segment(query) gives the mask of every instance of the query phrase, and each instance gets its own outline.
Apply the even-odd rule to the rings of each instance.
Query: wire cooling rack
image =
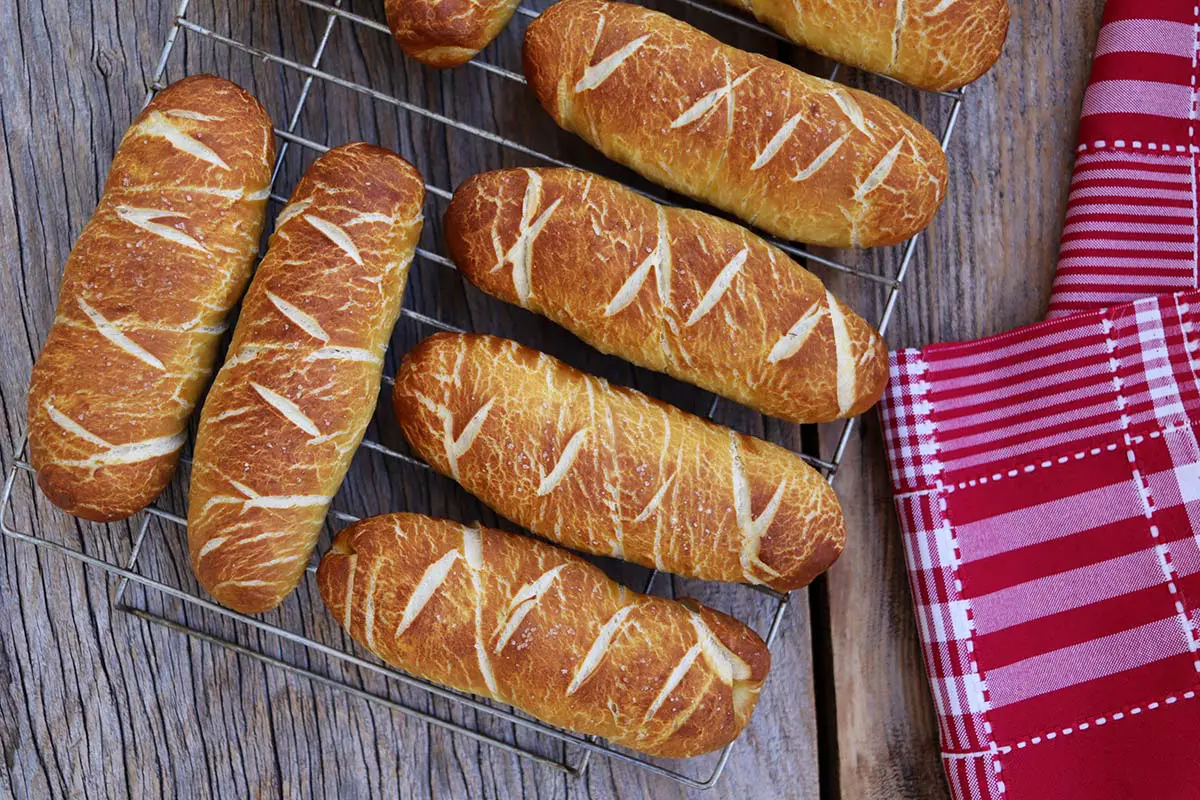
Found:
[[[186,516],[163,507],[161,500],[136,517],[129,557],[119,564],[13,526],[9,519],[14,491],[20,478],[36,493],[25,445],[22,441],[0,497],[0,534],[72,558],[117,577],[113,605],[122,612],[228,649],[302,677],[572,775],[582,775],[594,753],[624,761],[698,789],[712,786],[723,772],[733,744],[716,753],[682,762],[650,758],[599,740],[556,729],[511,708],[439,686],[392,669],[357,649],[344,637],[331,645],[306,628],[233,612],[207,599],[191,578],[172,581],[146,575],[138,558],[158,541],[183,542]],[[334,29],[339,23],[389,34],[385,23],[347,10],[341,0],[281,0],[281,4],[307,8],[323,16],[317,46],[306,62],[247,43],[188,17],[194,0],[179,0],[154,71],[146,102],[163,87],[169,61],[179,41],[196,36],[301,77],[302,83],[284,127],[275,130],[281,145],[272,177],[272,201],[287,202],[279,184],[288,150],[294,146],[320,154],[330,146],[298,134],[297,127],[314,85],[336,86],[462,134],[475,137],[537,163],[568,166],[572,164],[514,140],[321,68]],[[773,242],[798,258],[879,286],[886,293],[877,327],[881,333],[887,330],[916,251],[917,238],[899,246],[896,274],[882,275],[778,241]],[[721,591],[750,592],[757,598],[758,627],[769,646],[777,638],[790,598],[762,587],[726,586]],[[303,649],[308,655],[326,657],[335,668],[322,672],[289,659],[242,634],[254,630]],[[216,635],[200,627],[192,617],[157,609],[172,600],[217,614],[233,623],[234,635]],[[833,482],[857,420],[844,421],[831,456],[799,454]],[[672,0],[683,7],[783,42],[778,34],[752,20],[690,0]],[[370,437],[362,442],[364,450],[413,469],[430,469],[425,463]],[[962,91],[935,93],[950,104],[940,136],[943,149],[949,144],[962,106]],[[401,314],[419,326],[457,332],[463,329],[406,305]],[[524,84],[521,74],[476,57],[469,66],[501,80]],[[431,263],[455,280],[453,262],[433,249],[419,246],[416,257]],[[383,679],[416,692],[371,691],[362,676]],[[339,510],[330,511],[330,528],[356,521],[358,517]],[[450,188],[426,183],[426,190],[438,202],[451,198]],[[538,9],[521,6],[513,24],[537,17]],[[642,591],[654,591],[658,572],[649,571]],[[716,413],[720,399],[714,396],[707,410],[710,420]],[[131,584],[141,587],[142,604],[132,599]],[[191,461],[184,455],[180,472],[187,473]],[[313,584],[311,565],[305,583]],[[435,697],[450,701],[437,707]]]

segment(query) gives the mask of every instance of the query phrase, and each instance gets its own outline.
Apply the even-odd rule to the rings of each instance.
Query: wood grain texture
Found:
[[[700,794],[600,758],[581,782],[259,663],[111,610],[109,580],[61,557],[4,539],[0,547],[0,797],[129,797],[678,798]],[[849,550],[811,596],[797,593],[774,652],[773,676],[719,786],[703,797],[943,798],[945,791],[876,425],[870,417],[851,447],[838,487],[849,513]],[[140,106],[174,5],[149,0],[39,1],[0,5],[0,305],[0,463],[10,469],[24,428],[24,396],[32,360],[51,323],[63,262],[98,199],[116,144]],[[1008,47],[997,68],[969,95],[950,163],[949,197],[922,244],[890,338],[894,346],[978,336],[1032,321],[1044,312],[1066,197],[1071,145],[1101,2],[1016,5]],[[329,47],[328,70],[641,186],[628,171],[607,164],[574,137],[560,133],[524,90],[470,68],[436,73],[405,59],[387,34],[336,24]],[[298,133],[335,144],[364,137],[413,158],[429,182],[447,189],[480,170],[531,163],[528,159],[339,87],[316,85]],[[703,414],[709,399],[692,389],[593,352],[548,323],[468,289],[437,265],[416,262],[405,304],[465,327],[511,336],[581,367]],[[151,592],[130,589],[131,604],[500,736],[513,738],[512,725],[474,718],[478,715]],[[334,507],[350,511],[405,509],[497,524],[495,517],[443,479],[364,451]],[[192,19],[270,51],[312,58],[325,18],[291,0],[193,0]],[[286,120],[304,82],[301,75],[186,34],[173,57],[169,78],[209,70],[236,80],[259,97],[278,124]],[[84,526],[50,507],[22,477],[7,521],[113,562],[128,558],[134,525]],[[194,591],[182,529],[154,522],[139,562],[145,574]],[[309,580],[268,621],[347,647]],[[759,596],[680,580],[662,586],[732,613],[761,630],[765,617]],[[723,404],[717,421],[797,448],[803,442],[799,429]],[[877,90],[933,123],[948,103],[847,73],[847,80]],[[880,290],[813,267],[846,301],[870,319],[883,303]],[[733,43],[791,57],[763,39],[691,12],[680,15]],[[493,63],[516,70],[523,22],[519,17],[483,55]],[[286,194],[315,154],[290,148],[281,183]],[[422,246],[438,248],[443,201],[432,200]],[[398,327],[393,350],[401,353],[428,331],[407,320]],[[401,442],[387,415],[378,415],[367,436],[395,446]],[[382,20],[381,0],[352,0],[349,10]],[[179,512],[186,496],[177,480],[161,503]],[[864,259],[866,264],[895,272],[894,252]],[[679,14],[681,6],[662,0],[657,7]],[[821,431],[825,453],[830,450],[832,429]]]

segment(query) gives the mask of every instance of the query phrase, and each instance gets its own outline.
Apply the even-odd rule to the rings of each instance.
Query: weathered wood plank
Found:
[[[0,785],[11,796],[318,797],[680,797],[694,793],[630,767],[599,758],[582,783],[485,746],[111,610],[110,581],[68,560],[6,540],[0,541],[0,742],[6,761]],[[97,200],[116,143],[141,104],[174,3],[103,0],[85,6],[48,1],[0,6],[0,133],[5,138],[0,173],[0,313],[7,322],[0,330],[0,460],[7,471],[15,458],[24,421],[24,393],[32,360],[50,324],[62,263]],[[555,128],[525,92],[468,69],[439,76],[405,61],[384,35],[336,24],[324,68],[621,178],[631,178]],[[735,750],[726,779],[711,796],[818,796],[816,724],[807,595],[797,593],[776,654],[776,672],[752,729]],[[529,161],[348,90],[317,83],[297,131],[330,144],[362,137],[393,147],[416,162],[431,183],[448,188],[477,170]],[[417,264],[405,304],[467,327],[511,335],[616,381],[634,385],[696,412],[707,409],[707,397],[675,382],[598,355],[545,322],[481,296],[434,264]],[[511,739],[512,728],[468,711],[135,586],[127,598],[134,605],[441,716]],[[494,523],[496,518],[448,481],[364,453],[336,507],[357,513],[402,508]],[[189,19],[228,35],[307,63],[325,26],[323,16],[290,0],[193,1]],[[181,34],[167,77],[208,70],[231,77],[258,95],[280,125],[289,116],[304,81],[298,72],[233,52],[194,34]],[[114,562],[128,557],[134,527],[81,525],[45,504],[23,475],[15,490],[10,523]],[[177,586],[193,588],[180,528],[153,523],[139,565],[143,573]],[[348,648],[310,583],[269,618],[272,623]],[[695,593],[763,626],[762,602],[748,591],[661,581],[662,590]],[[730,407],[722,412],[727,423],[798,447],[798,432]],[[517,67],[521,26],[518,22],[486,56],[495,63]],[[290,188],[314,154],[292,147],[281,184]],[[439,250],[441,201],[431,200],[423,245]],[[401,440],[385,407],[370,435],[395,447]],[[410,322],[400,325],[394,342],[400,353],[427,332]],[[178,481],[163,498],[164,507],[183,510],[184,494]],[[382,17],[377,0],[347,4],[373,19]],[[748,45],[762,40],[724,31],[725,37]],[[713,28],[713,20],[695,12],[686,15]]]
[[[0,786],[13,797],[78,794],[122,796],[676,797],[692,793],[623,765],[599,761],[582,784],[464,739],[109,610],[108,583],[72,562],[0,540],[0,742],[5,764]],[[735,750],[726,778],[710,796],[817,796],[816,693],[829,699],[824,757],[826,797],[943,797],[936,737],[888,493],[877,427],[869,418],[852,444],[838,487],[849,509],[851,548],[817,591],[818,676],[830,682],[814,687],[807,596],[798,593],[776,654],[776,671],[752,728]],[[114,147],[141,100],[173,5],[141,1],[71,4],[48,1],[0,6],[0,250],[4,267],[0,275],[0,461],[10,466],[24,420],[24,390],[33,356],[50,323],[61,264],[95,203]],[[953,150],[952,195],[924,243],[890,338],[897,346],[977,336],[1031,321],[1040,315],[1048,290],[1065,196],[1074,124],[1100,4],[1016,7],[1008,51],[998,70],[972,90]],[[436,76],[405,61],[384,35],[337,23],[327,68],[622,179],[632,178],[553,127],[522,91],[467,69]],[[448,188],[477,170],[527,160],[339,88],[317,85],[298,131],[331,144],[363,135],[414,158],[432,183]],[[406,304],[469,327],[512,335],[586,368],[703,412],[706,399],[688,388],[593,353],[551,326],[464,288],[434,264],[417,264]],[[446,481],[372,457],[359,457],[356,476],[337,502],[346,510],[405,508],[494,522],[494,517]],[[274,51],[310,59],[323,28],[323,17],[288,0],[194,1],[194,20]],[[135,589],[134,604],[447,717],[475,716],[200,611]],[[170,76],[207,69],[234,77],[260,96],[278,121],[285,120],[303,83],[297,72],[251,60],[189,34],[179,45]],[[112,560],[127,557],[132,530],[125,524],[104,530],[78,524],[36,500],[24,478],[18,483],[11,522]],[[181,586],[191,586],[179,528],[155,526],[143,561],[147,573]],[[332,642],[340,636],[308,585],[271,620]],[[799,432],[726,407],[722,421],[797,446]],[[817,269],[863,312],[878,313],[880,291]],[[874,81],[868,85],[935,120],[939,101]],[[518,66],[520,20],[485,57],[510,69]],[[763,618],[746,595],[719,593],[716,599],[741,616]],[[739,44],[763,46],[693,11],[684,16]],[[424,244],[435,250],[440,239],[440,201],[431,201]],[[293,149],[283,179],[290,187],[313,154]],[[401,442],[385,410],[371,434],[392,446]],[[395,337],[401,351],[424,332],[406,322]],[[864,263],[894,271],[894,253],[863,256]],[[512,736],[510,725],[469,719],[493,735]],[[348,7],[379,19],[378,1],[362,0]],[[708,595],[705,588],[679,580],[663,588]],[[164,502],[181,510],[184,496],[177,485]]]

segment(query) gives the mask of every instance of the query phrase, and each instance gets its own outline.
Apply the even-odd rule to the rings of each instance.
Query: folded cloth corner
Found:
[[[1179,798],[1200,796],[1194,782],[1200,763],[1200,636],[1200,292],[1158,297],[1053,320],[982,340],[892,353],[892,381],[881,406],[892,478],[926,663],[941,727],[944,764],[955,798]]]

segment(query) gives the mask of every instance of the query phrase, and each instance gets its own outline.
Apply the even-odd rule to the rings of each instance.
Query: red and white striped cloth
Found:
[[[1197,289],[1196,56],[1200,8],[1180,0],[1109,0],[1084,109],[1080,147],[1048,321],[987,339],[892,353],[892,379],[881,410],[922,643],[941,728],[944,766],[956,799],[1200,798],[1200,370],[1200,293]]]
[[[1197,138],[1197,33],[1200,22],[1200,6],[1181,0],[1110,0],[1098,39],[1091,79],[1084,98],[1077,163],[1073,178],[1049,313],[1050,318],[1147,296],[1193,289],[1198,287],[1196,170]]]

